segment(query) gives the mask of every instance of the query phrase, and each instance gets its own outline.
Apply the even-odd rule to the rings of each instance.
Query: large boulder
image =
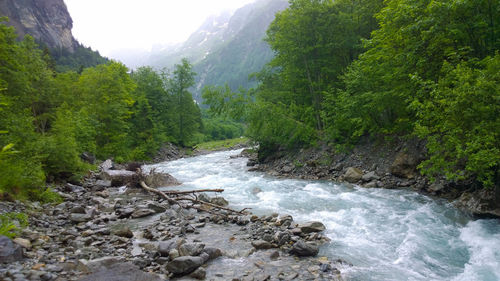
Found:
[[[194,271],[202,265],[203,265],[206,260],[204,258],[197,256],[183,256],[174,259],[170,262],[167,264],[166,268],[169,272],[174,274],[175,275],[185,275],[190,273]]]
[[[467,210],[478,216],[495,217],[500,217],[500,187],[495,188],[483,189],[473,192],[467,192],[463,193],[459,199],[454,203],[459,207]]]
[[[135,172],[124,170],[103,170],[100,175],[101,180],[107,180],[111,181],[111,185],[115,187],[119,186],[130,185],[128,184],[134,185],[138,183],[139,181],[139,177],[137,173]]]
[[[145,182],[149,187],[156,188],[161,187],[176,186],[181,184],[179,181],[169,174],[168,173],[156,172],[154,169],[150,171],[148,175],[145,175]]]
[[[300,227],[301,232],[306,234],[314,232],[320,232],[325,230],[326,228],[323,223],[319,222],[308,222],[298,226],[299,229]]]
[[[225,199],[222,197],[215,197],[210,199],[210,203],[220,206],[225,206],[229,205],[229,202]]]
[[[9,263],[19,261],[23,259],[23,252],[21,246],[15,243],[9,238],[5,236],[0,236],[0,263]]]
[[[203,250],[205,246],[205,244],[199,243],[187,243],[179,246],[178,251],[181,257],[182,256],[197,256],[202,253]]]
[[[315,245],[309,244],[301,240],[300,240],[295,243],[290,251],[290,253],[295,255],[298,256],[304,257],[309,256],[316,256],[319,252],[319,247]]]
[[[132,218],[140,218],[144,217],[149,216],[156,213],[154,210],[149,209],[145,208],[141,208],[134,211],[131,215]]]
[[[98,269],[92,273],[77,280],[82,281],[159,281],[163,280],[163,279],[153,274],[142,271],[138,267],[131,263],[125,263],[121,262],[107,266],[103,266]]]
[[[390,173],[398,177],[410,179],[414,178],[417,174],[417,165],[419,164],[419,160],[414,155],[403,152],[399,152],[396,156],[390,168]]]
[[[359,169],[354,167],[349,167],[345,173],[343,179],[344,177],[344,180],[350,183],[356,183],[361,180],[363,176],[363,172]]]

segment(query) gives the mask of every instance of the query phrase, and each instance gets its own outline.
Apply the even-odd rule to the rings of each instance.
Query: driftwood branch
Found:
[[[237,214],[241,215],[245,214],[244,212],[246,209],[239,211],[224,207],[211,203],[191,198],[187,197],[180,197],[172,198],[168,195],[193,194],[197,192],[203,192],[201,191],[192,191],[172,192],[174,191],[168,192],[163,192],[159,190],[149,187],[144,181],[140,181],[140,186],[144,189],[149,192],[154,193],[167,200],[171,204],[175,204],[185,208],[188,206],[182,206],[178,201],[189,201],[197,204],[204,205]],[[198,210],[205,211],[209,213],[216,214],[215,212],[194,206],[190,205],[189,208],[193,208]],[[224,190],[218,191],[220,190],[208,190],[211,192],[221,192]]]
[[[225,190],[223,189],[201,189],[203,190],[199,190],[181,191],[164,191],[165,194],[172,195],[177,195],[192,194],[196,193],[209,192],[221,193]]]

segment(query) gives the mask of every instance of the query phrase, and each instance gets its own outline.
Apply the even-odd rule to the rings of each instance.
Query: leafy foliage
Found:
[[[5,213],[0,215],[0,235],[8,237],[13,238],[19,235],[20,230],[28,225],[28,219],[26,214],[20,213]]]

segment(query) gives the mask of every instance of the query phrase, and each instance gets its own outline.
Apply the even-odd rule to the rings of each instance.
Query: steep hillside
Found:
[[[45,44],[52,49],[65,49],[74,52],[79,44],[74,38],[71,31],[73,22],[63,0],[47,0],[43,1],[29,0],[0,0],[0,15],[9,17],[10,22],[8,23],[14,27],[21,38],[28,34],[32,36],[37,40]]]
[[[56,70],[61,71],[72,70],[79,71],[84,68],[93,66],[107,62],[107,59],[102,57],[99,53],[81,45],[72,35],[73,22],[71,17],[63,0],[46,0],[42,1],[32,0],[0,0],[0,17],[6,17],[10,20],[5,23],[14,27],[20,39],[29,34],[39,43],[42,48],[46,47],[50,51],[56,62]]]
[[[289,3],[285,0],[260,0],[245,6],[237,10],[234,14],[226,13],[208,18],[205,22],[181,47],[151,54],[149,64],[157,68],[170,68],[184,57],[189,59],[198,75],[196,79],[196,84],[194,96],[199,101],[201,89],[206,85],[223,85],[227,82],[233,88],[250,86],[248,75],[259,70],[272,58],[273,53],[263,40],[268,26],[274,18],[275,13],[286,8]]]

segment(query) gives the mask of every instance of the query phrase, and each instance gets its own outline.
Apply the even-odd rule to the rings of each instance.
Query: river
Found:
[[[298,222],[315,220],[323,222],[327,226],[326,235],[333,241],[321,248],[320,255],[335,259],[339,258],[353,264],[340,268],[345,280],[433,280],[496,281],[500,280],[500,221],[493,219],[473,220],[444,200],[437,200],[411,191],[387,189],[369,189],[356,186],[326,181],[316,181],[274,178],[259,172],[247,172],[246,158],[230,158],[230,156],[239,154],[242,150],[235,150],[182,159],[148,166],[171,174],[183,183],[178,189],[182,190],[210,188],[226,189],[222,196],[230,202],[230,207],[237,209],[250,208],[257,215],[274,213],[289,214]]]

